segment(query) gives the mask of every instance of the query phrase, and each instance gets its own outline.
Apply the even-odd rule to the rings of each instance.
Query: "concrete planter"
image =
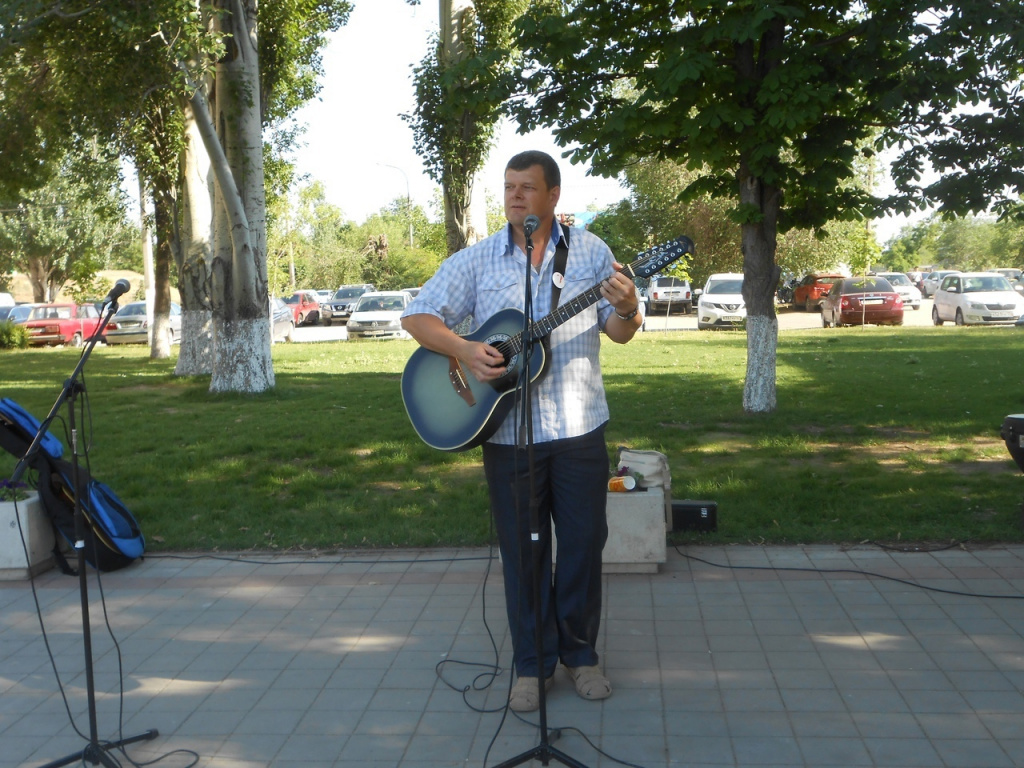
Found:
[[[660,487],[628,492],[609,493],[607,501],[607,515],[609,534],[602,556],[604,573],[656,573],[660,565],[666,561],[666,522],[664,489]]]
[[[607,504],[608,538],[602,554],[603,573],[656,573],[666,560],[666,513],[665,488],[656,487],[636,491],[607,493]],[[553,536],[553,559],[557,550],[557,537]]]
[[[17,503],[5,501],[0,502],[0,580],[13,580],[26,579],[54,566],[52,551],[54,544],[53,528],[36,493],[32,493],[28,498]],[[28,552],[28,562],[25,553],[26,548]],[[22,541],[24,535],[24,548]]]

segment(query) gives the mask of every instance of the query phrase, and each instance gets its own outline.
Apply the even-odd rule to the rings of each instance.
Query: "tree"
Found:
[[[948,269],[981,270],[1005,266],[1016,266],[1024,262],[1021,257],[1024,246],[1024,224],[1009,218],[999,221],[990,216],[944,219],[937,213],[916,224],[905,228],[888,244],[882,260],[898,269],[909,270],[922,265]]]
[[[59,106],[46,113],[53,121],[30,120],[19,139],[34,146],[80,122],[134,160],[155,199],[158,277],[173,252],[184,277],[185,334],[209,327],[209,322],[188,323],[191,310],[213,316],[216,333],[205,336],[211,344],[183,344],[177,372],[194,373],[212,370],[211,388],[261,392],[274,382],[269,356],[264,246],[262,120],[279,121],[314,91],[319,65],[317,53],[326,32],[343,22],[351,5],[345,0],[266,0],[263,9],[273,65],[260,73],[255,0],[230,0],[197,6],[194,0],[160,0],[101,8],[89,0],[70,0],[59,4],[41,0],[25,0],[0,14],[0,30],[15,30],[14,42],[0,49],[0,70],[39,75]],[[30,90],[14,88],[20,99],[0,101],[0,114],[32,103]],[[218,242],[210,234],[213,218],[228,215],[231,226],[220,226]],[[29,174],[20,166],[0,174],[0,179]],[[208,78],[214,58],[222,84]],[[217,193],[221,206],[202,201]],[[180,203],[182,184],[189,198]],[[254,337],[262,333],[268,340],[265,345]],[[173,251],[181,241],[188,251]]]
[[[741,225],[748,354],[743,406],[749,412],[770,412],[776,405],[775,362],[778,328],[772,299],[779,276],[776,254],[778,235],[795,227],[819,228],[832,220],[860,220],[935,203],[942,212],[961,213],[990,205],[1007,211],[1024,189],[1023,92],[1019,87],[1023,47],[1021,2],[868,0],[842,3],[770,0],[656,0],[616,3],[553,2],[536,5],[523,20],[521,45],[528,55],[526,91],[516,110],[523,127],[553,126],[561,146],[573,146],[572,159],[589,160],[598,173],[613,174],[643,156],[675,160],[700,173],[685,191],[689,199],[705,194],[732,200],[732,215]],[[884,199],[852,183],[859,163],[889,146],[898,153],[892,170],[898,191]],[[924,186],[919,180],[928,162],[941,174],[939,181]]]
[[[156,234],[154,331],[151,353],[156,358],[169,356],[170,275],[177,225],[178,172],[176,165],[183,144],[181,105],[184,78],[178,65],[187,60],[201,62],[218,49],[218,41],[211,36],[191,0],[156,0],[151,3],[116,4],[102,8],[87,0],[53,3],[46,0],[24,0],[0,18],[0,27],[17,29],[8,47],[0,50],[0,73],[27,67],[37,75],[38,85],[50,95],[46,103],[35,104],[40,114],[23,114],[30,103],[1,103],[0,112],[6,119],[25,120],[25,127],[18,127],[20,139],[47,158],[52,137],[71,131],[93,136],[109,150],[135,162],[142,184],[154,196]],[[4,166],[0,179],[12,170]],[[34,121],[46,128],[31,127]]]
[[[129,247],[133,234],[125,219],[125,202],[119,190],[119,171],[117,159],[101,152],[94,142],[79,142],[53,165],[53,174],[42,186],[0,199],[0,267],[4,272],[19,271],[28,275],[32,285],[34,302],[51,302],[68,282],[84,287],[91,286],[96,273],[112,259],[115,252]]]
[[[439,0],[442,33],[435,48],[414,70],[417,106],[413,115],[402,115],[413,127],[416,149],[423,160],[428,175],[442,187],[448,253],[454,253],[481,238],[471,221],[470,211],[475,176],[481,169],[493,142],[495,130],[511,91],[507,74],[512,71],[516,55],[514,48],[514,22],[527,6],[527,0]],[[407,0],[417,5],[420,0]]]

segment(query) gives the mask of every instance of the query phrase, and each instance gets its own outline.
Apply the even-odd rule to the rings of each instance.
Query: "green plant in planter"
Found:
[[[25,483],[12,481],[8,479],[0,479],[0,502],[4,502],[21,501],[27,499],[30,495],[28,487]]]
[[[0,349],[24,349],[28,347],[29,343],[29,335],[27,329],[18,324],[6,320],[0,322]]]

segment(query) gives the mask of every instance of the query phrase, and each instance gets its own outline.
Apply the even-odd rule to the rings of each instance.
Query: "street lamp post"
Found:
[[[403,176],[405,180],[407,189],[407,214],[409,221],[409,232],[410,248],[414,248],[413,223],[411,204],[411,191],[408,176],[404,170],[396,166],[384,163],[377,163],[381,166],[391,168],[400,172]]]

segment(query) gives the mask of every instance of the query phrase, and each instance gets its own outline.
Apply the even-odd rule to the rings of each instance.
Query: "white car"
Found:
[[[922,301],[922,295],[920,290],[916,287],[905,273],[889,272],[879,272],[874,275],[883,278],[890,283],[893,288],[899,295],[905,307],[910,307],[914,310],[920,309]]]
[[[688,314],[692,306],[692,295],[690,283],[685,279],[672,276],[658,276],[651,279],[646,292],[649,308],[652,313],[659,310],[669,311],[673,306],[682,310],[683,314]]]
[[[105,330],[103,340],[109,345],[137,343],[149,343],[149,323],[146,301],[128,303],[120,308],[110,321]],[[169,312],[168,343],[173,344],[180,342],[182,321],[180,305],[171,301]]]
[[[699,296],[697,304],[697,328],[701,330],[717,327],[736,327],[742,325],[746,319],[746,306],[742,295],[743,273],[717,273],[709,276]]]
[[[943,279],[952,274],[958,274],[959,270],[941,270],[939,271],[933,271],[923,278],[921,290],[924,298],[928,298],[936,293]]]
[[[378,339],[391,338],[408,339],[412,337],[401,326],[401,315],[412,299],[407,291],[377,291],[365,293],[361,296],[352,311],[347,323],[348,339],[374,338]]]
[[[1024,315],[1024,298],[1015,290],[1004,276],[990,272],[967,272],[948,275],[943,280],[934,296],[932,318],[934,325],[941,325],[946,321],[952,321],[959,325],[1014,323]]]

